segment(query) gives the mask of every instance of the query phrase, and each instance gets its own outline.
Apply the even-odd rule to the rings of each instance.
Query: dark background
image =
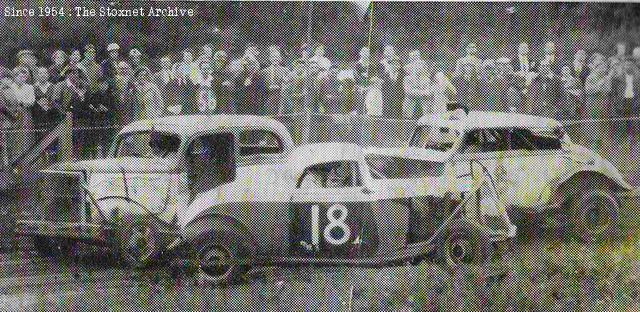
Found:
[[[418,47],[429,57],[448,67],[463,54],[462,48],[470,41],[478,42],[480,59],[515,55],[519,41],[530,42],[533,57],[542,54],[542,45],[549,40],[555,41],[560,62],[569,61],[576,49],[585,48],[588,53],[602,52],[610,56],[617,41],[624,40],[632,47],[640,43],[640,6],[635,4],[567,3],[406,3],[374,2],[373,54],[384,44],[394,44],[401,55]],[[263,47],[273,44],[281,45],[287,61],[295,56],[306,38],[310,2],[183,2],[102,1],[2,1],[2,9],[7,6],[36,8],[41,5],[63,5],[69,8],[74,6],[128,8],[143,6],[194,8],[197,16],[191,17],[137,18],[79,17],[0,17],[0,62],[9,67],[14,65],[16,52],[23,48],[33,48],[41,60],[48,60],[51,52],[59,48],[66,50],[83,47],[87,43],[95,43],[101,54],[108,43],[116,42],[126,49],[138,47],[151,59],[166,53],[172,54],[186,47],[197,48],[205,43],[238,55],[248,41]],[[369,17],[355,2],[313,2],[313,14],[312,41],[326,44],[329,57],[338,63],[356,60],[358,49],[368,43]]]

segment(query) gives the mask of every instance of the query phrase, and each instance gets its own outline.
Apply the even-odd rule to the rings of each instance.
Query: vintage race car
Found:
[[[620,197],[633,194],[633,187],[626,182],[619,171],[608,161],[589,149],[572,142],[559,122],[548,118],[512,113],[470,111],[467,115],[462,109],[448,113],[426,116],[420,119],[408,145],[423,149],[420,158],[434,162],[450,164],[460,172],[464,172],[470,160],[478,160],[493,174],[500,199],[505,203],[512,219],[533,218],[544,216],[545,225],[554,227],[571,228],[584,240],[603,238],[615,233],[619,219]]]
[[[318,143],[299,147],[281,161],[237,168],[235,180],[198,195],[188,209],[178,211],[178,222],[182,228],[182,238],[195,254],[201,278],[217,283],[235,278],[250,265],[294,264],[376,266],[396,264],[435,256],[450,268],[465,263],[490,261],[497,245],[514,236],[516,229],[499,203],[490,177],[480,163],[469,164],[465,180],[459,184],[452,184],[454,171],[446,164],[405,157],[406,151],[369,151],[349,143]]]
[[[36,184],[37,207],[17,223],[17,234],[33,237],[34,246],[44,256],[65,255],[77,241],[114,246],[121,252],[124,259],[136,266],[144,265],[157,257],[164,249],[178,238],[180,229],[176,212],[186,209],[199,194],[235,179],[236,168],[258,163],[267,163],[283,159],[295,145],[285,125],[270,118],[253,116],[218,115],[214,116],[175,116],[134,122],[124,127],[115,138],[107,158],[94,160],[57,164],[41,172]]]

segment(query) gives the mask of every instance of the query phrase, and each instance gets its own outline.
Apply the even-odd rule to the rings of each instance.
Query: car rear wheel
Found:
[[[453,270],[463,265],[474,264],[480,264],[484,263],[490,258],[491,244],[489,237],[477,226],[463,220],[458,220],[451,224],[443,237],[440,249],[440,260],[448,269]]]
[[[572,203],[571,208],[573,225],[577,235],[585,242],[592,242],[599,241],[617,236],[619,228],[619,210],[620,206],[619,202],[615,197],[610,188],[599,188],[587,190],[578,194]]]
[[[239,262],[252,260],[253,253],[250,247],[248,239],[238,232],[232,229],[218,230],[201,234],[196,241],[195,248],[197,252],[198,262],[198,277],[200,282],[217,285],[227,285],[238,281],[241,276],[248,271],[249,267],[248,263],[237,263]]]

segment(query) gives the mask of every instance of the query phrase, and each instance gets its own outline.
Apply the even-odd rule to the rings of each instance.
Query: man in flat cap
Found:
[[[108,58],[104,60],[101,64],[102,73],[102,77],[109,85],[111,89],[116,90],[116,83],[115,78],[117,74],[118,65],[120,62],[119,52],[120,48],[117,43],[112,43],[107,46]]]

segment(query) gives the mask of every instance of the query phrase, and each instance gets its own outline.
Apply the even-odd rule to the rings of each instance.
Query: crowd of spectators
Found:
[[[242,55],[232,59],[224,50],[215,51],[209,46],[183,50],[178,57],[166,56],[149,65],[140,49],[134,48],[126,53],[114,42],[106,47],[108,58],[96,60],[96,47],[89,43],[82,50],[54,51],[49,61],[39,60],[31,49],[17,52],[15,69],[0,68],[0,128],[38,129],[50,126],[62,118],[65,112],[72,112],[74,127],[95,127],[124,124],[133,120],[151,118],[169,114],[245,114],[272,115],[304,112],[334,114],[364,114],[389,118],[417,118],[423,115],[446,111],[452,101],[471,110],[512,111],[549,116],[560,119],[630,116],[638,113],[640,46],[628,53],[626,43],[617,43],[615,55],[608,57],[598,52],[588,56],[584,49],[576,51],[572,63],[558,64],[554,42],[545,43],[542,59],[532,59],[528,43],[519,44],[517,55],[481,60],[475,43],[469,43],[455,64],[455,69],[450,73],[415,49],[402,58],[393,46],[385,46],[380,56],[373,56],[367,47],[360,48],[358,60],[352,63],[334,64],[327,55],[326,46],[302,47],[298,56],[289,64],[284,64],[280,46],[271,46],[262,51],[256,45],[248,44]],[[74,139],[81,147],[108,139],[108,132],[74,131]],[[15,147],[17,153],[29,147],[37,133],[26,131],[18,135],[6,136],[7,144]]]

